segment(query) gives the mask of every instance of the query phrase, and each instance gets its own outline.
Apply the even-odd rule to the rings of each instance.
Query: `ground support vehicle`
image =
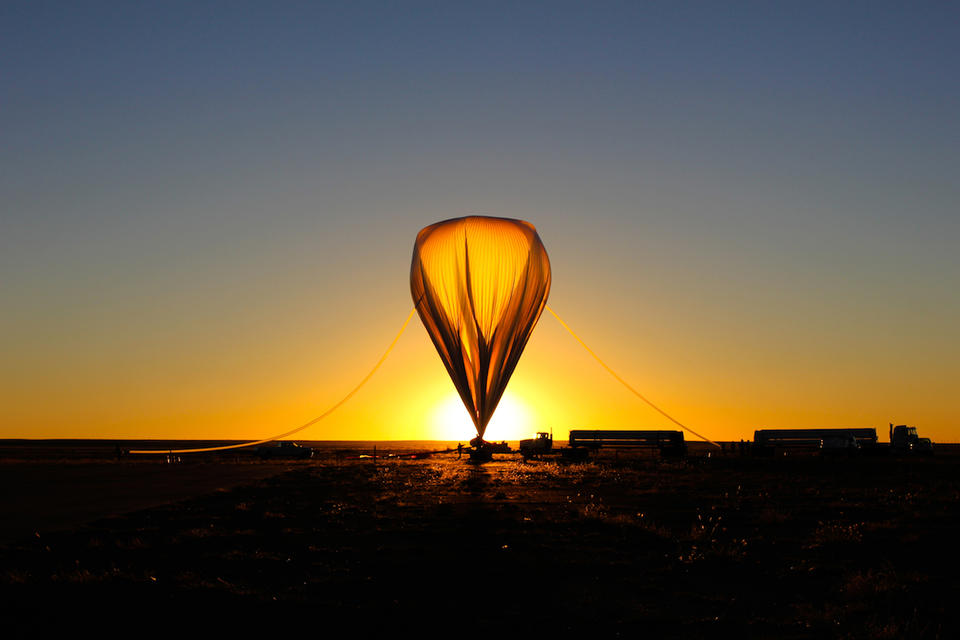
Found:
[[[933,442],[928,438],[919,438],[916,428],[905,425],[899,425],[895,426],[890,422],[889,428],[890,448],[891,452],[898,454],[908,454],[933,455]]]
[[[308,459],[314,456],[314,450],[310,448],[291,441],[279,441],[266,444],[256,448],[255,454],[262,459]]]
[[[537,432],[537,438],[520,440],[519,449],[524,460],[528,460],[532,458],[538,458],[542,456],[551,454],[553,451],[553,441],[552,434],[545,432]]]
[[[662,457],[680,457],[686,454],[687,448],[682,431],[638,430],[571,430],[569,441],[570,452],[567,457],[576,457],[585,458],[588,452],[603,449],[653,449],[658,451]]]
[[[483,462],[492,461],[494,453],[513,453],[506,441],[498,442],[487,442],[478,437],[470,441],[471,447],[467,450],[470,462]]]
[[[831,428],[825,429],[815,428],[813,429],[764,429],[755,431],[754,438],[751,449],[754,455],[773,455],[779,451],[797,450],[818,451],[822,453],[854,453],[876,449],[877,445],[876,428]]]

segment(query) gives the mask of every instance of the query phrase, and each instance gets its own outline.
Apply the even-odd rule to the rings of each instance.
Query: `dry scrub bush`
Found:
[[[895,570],[889,567],[883,570],[877,570],[869,569],[852,573],[847,576],[841,589],[845,596],[852,599],[861,599],[887,593],[904,587]]]
[[[813,533],[811,544],[807,545],[807,548],[813,548],[830,544],[845,543],[858,543],[862,541],[861,523],[853,523],[831,522],[825,523],[821,521]]]

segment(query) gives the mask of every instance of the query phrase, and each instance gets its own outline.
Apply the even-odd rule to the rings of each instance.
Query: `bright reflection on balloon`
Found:
[[[512,219],[473,216],[440,222],[421,229],[416,239],[411,266],[411,292],[417,311],[453,382],[478,435],[482,439],[532,331],[545,307],[551,280],[549,259],[535,228],[527,222]]]
[[[486,435],[490,441],[523,439],[534,430],[533,416],[526,404],[507,391],[501,399],[496,412],[488,424]],[[451,441],[466,441],[472,438],[475,433],[475,426],[457,393],[452,393],[434,408],[430,420],[433,437],[438,440]]]

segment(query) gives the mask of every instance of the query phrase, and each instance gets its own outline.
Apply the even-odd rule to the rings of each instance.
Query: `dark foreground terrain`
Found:
[[[76,636],[86,629],[101,637],[310,635],[337,637],[391,636],[410,629],[423,636],[635,637],[888,638],[957,637],[960,456],[948,453],[925,459],[863,459],[700,457],[674,463],[624,456],[583,464],[506,460],[475,467],[446,454],[423,460],[346,459],[332,454],[302,462],[207,461],[204,466],[264,465],[242,484],[199,497],[114,516],[62,532],[32,534],[0,546],[0,605],[3,637]],[[134,483],[131,467],[158,463],[114,461],[116,475]],[[9,483],[17,469],[4,469]]]

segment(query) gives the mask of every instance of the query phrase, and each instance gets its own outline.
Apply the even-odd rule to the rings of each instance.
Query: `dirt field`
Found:
[[[953,567],[958,565],[960,456],[950,453],[926,459],[696,458],[671,463],[623,456],[580,465],[508,460],[473,467],[448,454],[424,460],[349,460],[339,457],[259,467],[264,478],[187,500],[106,518],[68,531],[19,538],[0,549],[0,600],[10,637],[44,637],[89,626],[102,636],[225,634],[331,633],[335,627],[363,637],[416,629],[419,635],[726,637],[786,637],[915,638],[957,637],[953,609],[960,591]],[[4,468],[5,482],[15,482],[16,464]],[[141,481],[128,471],[127,488]]]

